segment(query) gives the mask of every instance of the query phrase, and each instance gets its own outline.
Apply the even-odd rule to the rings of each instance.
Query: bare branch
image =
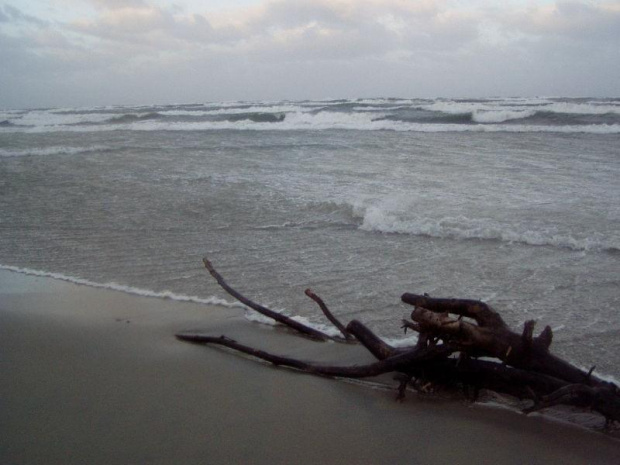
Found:
[[[240,302],[259,313],[295,330],[308,337],[318,340],[323,340],[333,339],[332,337],[322,332],[303,324],[288,317],[252,301],[238,292],[226,283],[224,279],[215,269],[206,256],[203,260],[205,266],[212,276],[225,291]]]
[[[331,312],[326,305],[323,300],[310,289],[306,289],[305,294],[317,303],[321,309],[324,314],[329,320],[343,335],[345,339],[349,340],[353,340],[353,336],[349,333],[345,327]]]
[[[194,333],[180,333],[175,336],[181,340],[202,344],[215,344],[224,346],[266,361],[278,366],[286,366],[317,375],[339,377],[360,378],[371,377],[394,371],[409,369],[418,363],[422,363],[435,358],[443,358],[451,353],[452,349],[446,346],[438,346],[421,350],[413,349],[367,365],[337,366],[316,364],[295,359],[276,355],[244,345],[224,336],[215,337]]]

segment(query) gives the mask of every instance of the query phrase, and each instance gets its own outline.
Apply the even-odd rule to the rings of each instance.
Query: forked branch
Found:
[[[353,336],[349,333],[345,327],[331,312],[326,305],[323,300],[310,289],[306,289],[305,292],[306,295],[313,300],[318,304],[323,313],[329,320],[341,333],[345,339],[350,340],[354,340]]]
[[[264,306],[254,302],[231,287],[215,269],[209,260],[205,257],[203,262],[208,271],[223,289],[230,295],[245,305],[261,314],[295,330],[304,335],[311,338],[324,341],[333,338],[327,334],[303,324],[285,315],[279,313]]]

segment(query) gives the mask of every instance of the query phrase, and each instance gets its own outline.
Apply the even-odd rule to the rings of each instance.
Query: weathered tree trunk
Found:
[[[586,383],[590,385],[600,384],[602,381],[579,369],[550,353],[549,349],[552,339],[552,330],[548,325],[538,337],[533,337],[535,321],[531,320],[525,323],[522,334],[518,334],[510,330],[498,313],[485,303],[470,300],[452,299],[437,299],[405,292],[401,298],[403,302],[415,306],[411,316],[412,320],[417,323],[422,331],[452,342],[458,346],[461,351],[471,355],[495,357],[511,366],[552,376],[571,383]],[[458,319],[449,318],[449,313],[474,319],[477,325]]]

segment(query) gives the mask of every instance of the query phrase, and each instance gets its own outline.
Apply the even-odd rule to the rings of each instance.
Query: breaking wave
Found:
[[[317,131],[334,129],[368,131],[441,132],[504,132],[527,133],[537,132],[560,133],[620,134],[620,104],[614,100],[514,98],[510,99],[437,99],[433,100],[371,99],[320,101],[243,102],[161,106],[113,107],[69,110],[63,109],[0,112],[0,133],[23,132],[27,133],[113,131],[155,131],[276,130],[286,131],[301,130]]]
[[[526,112],[530,111],[535,112],[544,112],[562,114],[598,115],[615,114],[620,114],[620,105],[598,102],[570,102],[566,101],[556,102],[548,100],[540,100],[522,101],[506,99],[507,100],[489,100],[473,101],[451,100],[440,100],[432,103],[413,105],[413,107],[418,109],[445,113],[450,114],[471,114],[479,112],[498,112],[507,111]]]
[[[537,112],[534,110],[475,110],[472,115],[472,121],[479,123],[501,123],[506,121],[527,118],[534,116]]]
[[[598,233],[590,237],[577,238],[569,234],[550,231],[515,230],[511,225],[501,223],[488,219],[473,219],[462,216],[437,218],[425,217],[417,217],[401,218],[396,214],[378,207],[369,207],[362,213],[363,219],[359,229],[372,232],[405,234],[461,240],[475,239],[484,240],[497,240],[510,243],[520,243],[535,246],[549,246],[580,251],[600,251],[615,252],[620,251],[620,238],[610,238]]]
[[[308,203],[307,208],[311,210],[311,218],[324,218],[305,223],[290,222],[280,225],[268,225],[264,229],[277,229],[310,227],[315,223],[323,227],[335,226],[359,229],[363,231],[391,234],[401,234],[459,240],[492,240],[536,246],[548,246],[579,251],[620,252],[620,236],[609,236],[601,233],[581,234],[574,234],[558,231],[552,227],[547,230],[515,229],[515,225],[507,224],[484,218],[469,218],[463,215],[435,217],[420,215],[404,211],[391,201],[375,203],[369,199],[359,199],[349,202],[326,201]]]
[[[189,110],[185,109],[179,110],[168,110],[160,111],[161,114],[165,116],[208,116],[231,115],[241,114],[262,113],[280,113],[303,112],[312,111],[312,108],[306,108],[300,105],[284,105],[252,106],[242,105],[244,106],[232,107],[227,107],[212,109],[201,109]]]
[[[120,115],[113,116],[105,121],[105,123],[119,124],[128,123],[139,121],[154,120],[159,119],[163,117],[163,115],[157,112],[150,112],[146,113],[140,113],[136,114],[132,113]]]
[[[53,126],[0,128],[0,132],[19,132],[36,133],[59,132],[99,132],[123,130],[130,131],[201,131],[224,130],[252,130],[256,131],[275,130],[281,131],[304,130],[310,131],[333,130],[386,131],[436,133],[447,132],[487,132],[534,133],[559,133],[620,134],[620,124],[598,124],[548,125],[495,124],[413,123],[385,119],[370,113],[342,113],[322,112],[317,114],[301,113],[288,114],[282,117],[254,118],[250,116],[237,120],[189,122],[177,121],[143,121],[120,124],[105,124],[89,126],[78,125],[74,126]]]

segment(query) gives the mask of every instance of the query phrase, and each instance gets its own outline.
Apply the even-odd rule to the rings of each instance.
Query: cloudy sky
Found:
[[[229,100],[260,100],[372,97],[591,96],[620,96],[620,0],[585,1],[505,0],[55,0],[0,0],[0,108],[199,102]]]

